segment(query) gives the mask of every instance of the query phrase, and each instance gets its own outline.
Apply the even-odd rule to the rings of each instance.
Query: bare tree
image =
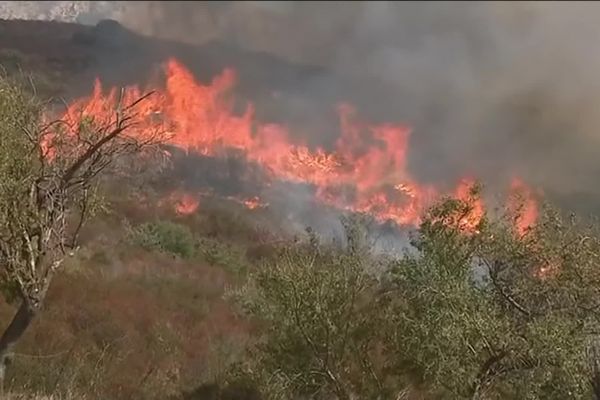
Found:
[[[44,123],[40,106],[34,98],[6,79],[0,79],[0,276],[4,295],[19,303],[16,313],[0,337],[0,389],[3,389],[6,368],[14,348],[44,304],[45,297],[53,277],[65,259],[76,252],[78,234],[90,215],[99,183],[99,177],[121,161],[156,147],[160,139],[160,132],[135,128],[144,117],[136,113],[139,104],[147,99],[148,94],[127,105],[120,104],[102,121],[82,114]]]

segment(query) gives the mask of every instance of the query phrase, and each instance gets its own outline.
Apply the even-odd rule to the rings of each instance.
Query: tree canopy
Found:
[[[256,273],[241,299],[242,310],[264,326],[262,339],[252,349],[251,361],[239,365],[234,376],[250,376],[269,398],[398,398],[399,394],[419,388],[427,393],[427,398],[484,399],[592,399],[598,384],[595,350],[597,336],[600,331],[598,307],[600,241],[596,225],[585,224],[573,217],[567,218],[547,206],[538,223],[522,234],[514,229],[514,219],[520,216],[507,211],[500,217],[487,216],[472,233],[462,229],[459,216],[469,212],[471,203],[447,198],[428,212],[412,240],[412,250],[403,257],[390,261],[369,253],[334,249],[320,244],[319,250],[295,249]],[[369,272],[382,269],[386,272],[378,275]]]

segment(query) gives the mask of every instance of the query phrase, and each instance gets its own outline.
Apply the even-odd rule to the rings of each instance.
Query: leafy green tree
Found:
[[[490,399],[592,399],[589,350],[600,329],[597,311],[598,303],[600,242],[595,228],[583,226],[574,219],[565,220],[557,213],[547,208],[538,225],[522,235],[515,231],[513,221],[518,215],[507,213],[501,218],[483,219],[475,231],[470,234],[461,229],[458,216],[470,212],[470,202],[449,200],[432,209],[425,219],[413,243],[419,253],[398,261],[393,269],[394,288],[398,295],[394,302],[393,320],[391,324],[399,369],[410,371],[439,398]]]
[[[137,121],[134,109],[145,97],[129,105],[119,105],[107,120],[98,120],[86,115],[70,116],[62,120],[47,122],[43,117],[41,103],[7,78],[0,78],[0,279],[6,298],[19,304],[16,313],[0,337],[0,386],[3,382],[6,368],[13,349],[34,318],[42,309],[48,288],[55,273],[66,258],[77,250],[77,240],[80,229],[93,212],[99,177],[128,156],[153,147],[159,139],[158,132],[136,132],[132,127]]]
[[[270,398],[335,398],[339,399],[360,398],[395,399],[411,383],[424,389],[431,399],[592,399],[600,386],[598,349],[600,292],[600,237],[597,224],[584,224],[546,207],[537,224],[523,233],[515,229],[515,220],[521,217],[518,212],[503,211],[499,216],[484,216],[476,227],[465,223],[473,214],[478,192],[473,191],[471,200],[445,199],[427,212],[404,257],[384,264],[358,244],[355,226],[351,226],[347,249],[343,251],[317,245],[314,236],[307,247],[291,249],[282,257],[254,274],[247,289],[238,299],[245,309],[263,328],[261,340],[251,350],[249,360],[241,370]],[[380,277],[371,272],[378,269],[386,272]]]
[[[360,241],[361,235],[357,225],[348,221],[348,247],[342,250],[320,245],[315,235],[311,233],[307,244],[289,248],[282,255],[253,274],[250,285],[235,295],[245,314],[256,320],[265,330],[258,343],[251,351],[243,370],[250,379],[257,384],[266,397],[272,399],[312,398],[319,399],[351,399],[355,394],[375,398],[391,398],[399,381],[384,380],[384,364],[378,362],[386,356],[380,332],[385,316],[375,294],[377,278],[366,272],[375,268]]]

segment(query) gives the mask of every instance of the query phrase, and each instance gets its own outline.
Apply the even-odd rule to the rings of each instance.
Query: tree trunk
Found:
[[[3,394],[4,390],[4,383],[7,365],[9,364],[13,349],[23,335],[35,316],[35,310],[30,306],[26,300],[23,300],[12,320],[0,338],[0,394]]]

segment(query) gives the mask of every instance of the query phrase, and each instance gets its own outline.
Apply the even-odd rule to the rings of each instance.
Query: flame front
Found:
[[[527,229],[535,223],[538,217],[538,205],[535,199],[533,192],[524,182],[517,178],[514,178],[511,183],[511,191],[512,195],[509,201],[508,207],[516,216],[515,229],[519,236],[522,236],[526,233]]]
[[[287,128],[276,124],[260,124],[255,120],[253,108],[250,104],[240,116],[234,113],[231,92],[237,79],[234,70],[226,69],[208,85],[200,84],[186,68],[173,59],[166,63],[165,87],[147,100],[139,111],[140,124],[136,126],[136,134],[142,135],[146,132],[160,130],[167,133],[168,143],[187,151],[209,156],[218,156],[220,150],[230,148],[241,150],[249,160],[261,165],[272,178],[313,185],[316,197],[323,203],[339,208],[371,214],[380,221],[391,220],[400,225],[417,225],[422,213],[440,194],[434,186],[418,184],[407,171],[407,156],[410,128],[397,124],[370,125],[359,120],[356,110],[349,104],[339,105],[338,112],[341,132],[333,150],[329,152],[321,148],[310,149],[305,143],[293,142]],[[74,102],[67,111],[68,116],[90,114],[99,119],[110,118],[120,95],[124,104],[138,98],[142,92],[137,86],[128,87],[120,94],[114,89],[105,94],[97,80],[92,96]],[[463,224],[466,229],[474,229],[484,213],[484,205],[479,199]],[[536,220],[536,202],[530,198],[518,227],[519,232]],[[472,181],[462,180],[453,193],[459,198],[465,199]],[[180,199],[177,207],[184,213],[196,210],[189,198],[184,201]],[[243,201],[250,208],[255,208],[264,203],[257,198]],[[527,188],[521,182],[519,188]]]
[[[464,178],[459,184],[454,193],[454,197],[468,204],[469,208],[468,212],[463,216],[459,222],[459,228],[465,231],[472,232],[477,232],[477,227],[485,213],[483,201],[478,198],[475,199],[471,194],[475,181],[470,178]]]
[[[176,213],[180,215],[188,215],[192,214],[198,210],[199,206],[199,202],[198,197],[185,192],[175,191],[166,198],[161,201],[160,204],[162,206],[167,205],[165,206],[173,207]]]

